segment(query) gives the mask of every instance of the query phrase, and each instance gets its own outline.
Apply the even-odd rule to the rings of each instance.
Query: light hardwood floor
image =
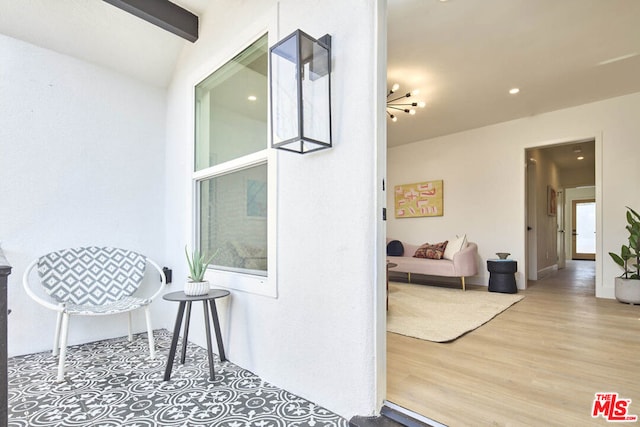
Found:
[[[530,283],[524,299],[483,326],[451,343],[442,344],[419,340],[391,333],[387,333],[387,400],[450,426],[566,426],[609,425],[602,417],[595,419],[590,416],[595,392],[618,392],[621,398],[633,399],[628,413],[640,416],[640,307],[594,297],[594,263],[589,261],[570,261],[567,268],[546,279]],[[487,292],[486,287],[470,286],[468,292]]]

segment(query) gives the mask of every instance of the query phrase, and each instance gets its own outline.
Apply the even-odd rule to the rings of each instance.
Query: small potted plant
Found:
[[[628,206],[626,215],[627,223],[626,228],[629,233],[628,245],[622,245],[620,254],[609,252],[613,260],[624,270],[621,276],[615,278],[615,296],[619,301],[632,304],[640,304],[640,216],[636,211]]]
[[[184,288],[184,293],[189,296],[205,295],[210,291],[209,282],[203,279],[209,264],[217,254],[217,249],[214,254],[207,258],[207,255],[196,249],[194,249],[190,255],[185,245],[185,254],[187,259],[189,270],[189,276]]]

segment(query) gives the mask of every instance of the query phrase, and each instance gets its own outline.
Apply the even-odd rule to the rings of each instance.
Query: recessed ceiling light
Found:
[[[584,158],[584,156],[579,156],[578,155],[577,160],[583,160]]]
[[[509,90],[509,93],[513,95],[514,94],[515,94],[519,93],[520,89],[518,88],[513,88]]]
[[[256,101],[257,99],[257,97],[253,95],[249,95],[247,99],[250,101]]]

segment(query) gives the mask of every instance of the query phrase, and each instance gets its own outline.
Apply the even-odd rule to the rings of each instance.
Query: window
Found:
[[[267,269],[267,212],[266,208],[267,196],[267,167],[265,163],[201,180],[199,186],[200,211],[199,209],[200,225],[199,229],[200,247],[207,253],[213,253],[219,247],[219,253],[213,261],[216,268],[253,274],[266,275]]]
[[[265,35],[242,52],[217,70],[196,86],[195,91],[196,107],[195,170],[198,171],[220,165],[266,149],[268,136],[267,129],[267,85],[268,57],[267,36]]]
[[[218,252],[212,263],[213,270],[207,273],[215,275],[214,282],[227,286],[239,288],[251,283],[265,284],[268,273],[268,237],[269,233],[268,206],[269,172],[267,111],[268,107],[267,90],[268,54],[267,35],[264,35],[235,57],[195,86],[195,170],[193,176],[195,188],[196,239],[200,249],[206,253]]]

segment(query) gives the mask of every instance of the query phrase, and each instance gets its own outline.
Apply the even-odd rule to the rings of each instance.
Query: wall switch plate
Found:
[[[170,284],[172,281],[172,270],[167,267],[163,267],[163,269],[162,269],[165,275],[166,279],[166,284]]]

